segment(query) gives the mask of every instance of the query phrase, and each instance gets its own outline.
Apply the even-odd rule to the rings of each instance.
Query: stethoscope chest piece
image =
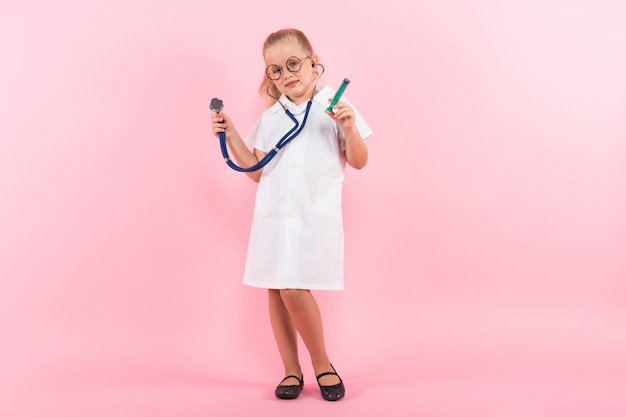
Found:
[[[217,113],[223,110],[224,105],[222,100],[218,98],[212,98],[209,106],[212,111]]]

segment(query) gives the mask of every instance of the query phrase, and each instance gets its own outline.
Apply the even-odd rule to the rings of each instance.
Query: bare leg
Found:
[[[268,292],[270,319],[273,331],[283,363],[285,372],[285,377],[291,375],[301,376],[301,369],[298,356],[296,328],[287,309],[284,304],[279,291],[270,289]],[[298,381],[291,377],[280,385],[297,385]]]
[[[280,294],[284,307],[289,314],[291,321],[302,338],[309,352],[314,370],[316,375],[326,372],[332,372],[333,370],[326,352],[321,315],[316,301],[310,291],[306,290],[280,290]],[[340,382],[339,378],[334,375],[328,375],[321,378],[319,382],[323,385],[334,385]]]

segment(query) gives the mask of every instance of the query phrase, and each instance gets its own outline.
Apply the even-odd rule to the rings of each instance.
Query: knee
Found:
[[[306,307],[308,299],[311,295],[310,291],[306,290],[292,289],[284,289],[280,291],[280,295],[285,305],[289,309],[301,309]]]

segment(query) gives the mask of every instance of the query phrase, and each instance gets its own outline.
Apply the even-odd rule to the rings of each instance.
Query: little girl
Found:
[[[284,366],[285,376],[275,390],[275,395],[282,399],[293,399],[299,397],[304,381],[297,351],[297,333],[301,337],[309,353],[322,396],[327,401],[337,401],[345,395],[344,384],[329,360],[325,346],[321,315],[311,290],[343,290],[343,232],[341,198],[345,163],[359,170],[367,164],[368,152],[364,139],[373,132],[347,100],[338,102],[331,112],[325,111],[335,92],[326,86],[319,90],[315,87],[323,69],[309,41],[300,30],[284,29],[269,35],[262,47],[266,68],[260,90],[273,104],[263,112],[245,141],[254,148],[251,152],[236,130],[230,118],[223,112],[212,114],[212,128],[215,135],[224,132],[231,153],[241,167],[251,167],[264,157],[295,124],[284,112],[288,109],[301,124],[308,102],[312,102],[305,126],[301,133],[279,152],[263,169],[246,174],[258,184],[243,284],[268,289],[270,318],[273,331]]]

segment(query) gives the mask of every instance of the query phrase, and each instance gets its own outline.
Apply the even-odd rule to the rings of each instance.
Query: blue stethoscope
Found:
[[[228,166],[234,170],[241,172],[251,172],[256,171],[262,168],[270,162],[282,148],[299,135],[305,126],[312,104],[313,97],[317,89],[317,83],[324,72],[324,67],[320,64],[316,64],[322,67],[322,72],[316,81],[311,98],[307,104],[303,119],[301,125],[290,111],[276,98],[269,93],[270,84],[267,89],[267,94],[279,103],[283,108],[288,117],[293,121],[294,125],[276,144],[265,156],[254,165],[247,168],[243,168],[235,164],[230,157],[227,149],[225,132],[219,132],[218,136],[219,138],[222,155]],[[210,109],[218,114],[223,108],[223,101],[218,98],[213,98],[210,102]]]
[[[276,144],[265,156],[254,165],[247,168],[243,168],[235,164],[231,159],[228,153],[226,142],[225,132],[219,132],[219,138],[221,151],[225,161],[230,168],[240,172],[251,172],[256,171],[262,168],[270,162],[278,152],[292,140],[299,135],[305,126],[313,100],[308,101],[303,120],[301,125],[298,121],[288,109],[284,108],[285,112],[289,118],[293,121],[294,125]],[[223,108],[223,101],[218,98],[213,98],[210,103],[210,109],[215,112],[220,112]]]

